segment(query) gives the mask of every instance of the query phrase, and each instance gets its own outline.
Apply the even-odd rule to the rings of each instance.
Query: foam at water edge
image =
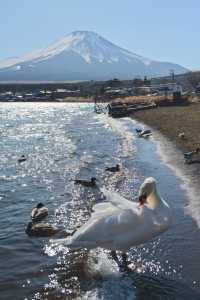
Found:
[[[175,147],[172,142],[163,137],[162,135],[155,131],[154,134],[154,140],[157,146],[157,152],[161,159],[169,168],[173,170],[177,177],[181,179],[182,183],[181,186],[182,190],[184,190],[189,201],[186,205],[185,209],[187,213],[189,213],[197,223],[198,227],[200,227],[200,212],[199,201],[198,182],[192,181],[193,172],[192,165],[189,169],[187,164],[185,166],[182,152]]]
[[[105,127],[110,129],[120,137],[120,147],[119,152],[123,154],[121,155],[124,157],[129,157],[133,155],[135,153],[136,149],[134,146],[133,141],[134,143],[134,136],[133,132],[129,130],[128,125],[129,122],[131,121],[132,124],[132,120],[127,118],[120,119],[116,119],[109,117],[106,115],[100,115],[96,117],[100,120],[99,121],[103,123]]]

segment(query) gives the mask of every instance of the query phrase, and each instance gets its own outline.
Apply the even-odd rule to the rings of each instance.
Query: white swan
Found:
[[[109,202],[100,203],[95,205],[93,208],[94,211],[88,221],[74,233],[74,235],[68,238],[52,241],[55,243],[61,243],[73,249],[82,248],[92,249],[93,248],[100,247],[112,250],[113,259],[118,260],[115,251],[119,250],[125,253],[130,247],[142,244],[150,240],[154,237],[162,233],[170,227],[172,219],[171,211],[168,205],[164,200],[160,198],[157,192],[155,179],[150,177],[146,179],[139,189],[139,203],[135,203],[125,199],[115,192],[112,192],[102,189],[103,194],[104,194]]]

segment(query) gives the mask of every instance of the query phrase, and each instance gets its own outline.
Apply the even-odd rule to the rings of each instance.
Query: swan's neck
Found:
[[[147,198],[147,202],[149,206],[153,209],[155,209],[161,205],[162,201],[156,190],[156,188]]]

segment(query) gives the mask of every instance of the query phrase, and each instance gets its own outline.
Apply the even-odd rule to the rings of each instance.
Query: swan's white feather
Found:
[[[120,209],[136,209],[137,212],[137,208],[138,204],[135,203],[126,199],[117,193],[118,192],[108,191],[107,189],[103,188],[102,187],[101,192],[106,196],[106,200],[108,201],[114,206]]]
[[[72,248],[86,248],[90,249],[92,248],[101,247],[113,250],[119,250],[126,251],[131,247],[146,242],[166,230],[167,230],[171,223],[171,213],[168,205],[159,198],[158,197],[159,204],[157,208],[153,209],[147,204],[142,207],[138,207],[138,204],[125,199],[115,192],[111,192],[104,189],[102,191],[106,198],[109,202],[100,203],[93,206],[94,211],[88,221],[80,228],[76,231],[72,237],[55,241],[58,243],[62,243]]]

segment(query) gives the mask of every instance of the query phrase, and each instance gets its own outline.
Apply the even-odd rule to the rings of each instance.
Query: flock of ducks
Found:
[[[110,250],[112,257],[122,270],[127,270],[128,266],[127,257],[126,253],[130,248],[144,243],[164,232],[171,226],[172,220],[171,210],[168,204],[159,196],[154,178],[150,177],[145,179],[139,190],[137,203],[126,199],[116,192],[111,192],[102,187],[100,190],[106,201],[93,205],[89,220],[84,224],[76,229],[70,234],[66,233],[65,238],[51,240],[52,244],[64,244],[72,250],[84,248],[88,250],[99,247]],[[42,220],[48,216],[48,209],[41,202],[31,211],[31,220],[26,229],[26,233],[30,236],[51,236],[59,232],[59,229],[47,223],[41,223]],[[73,184],[79,184],[86,187],[96,187],[97,178],[93,177],[89,180],[81,179],[75,179]],[[146,137],[152,134],[150,130],[137,130],[138,137]],[[122,169],[118,163],[116,166],[106,167],[105,171],[112,172],[118,172]],[[121,252],[121,259],[118,255],[117,251]],[[22,162],[25,157],[20,157]]]
[[[38,203],[36,207],[31,211],[31,220],[28,224],[25,230],[26,234],[30,236],[41,237],[48,237],[53,235],[59,232],[61,230],[52,225],[47,223],[43,223],[39,222],[41,221],[48,216],[48,208],[43,205],[45,204],[41,203]],[[18,163],[20,164],[26,161],[28,159],[24,156],[26,155],[20,155],[22,156],[18,159]]]
[[[31,222],[29,222],[26,229],[26,233],[30,236],[43,237],[48,237],[53,235],[59,232],[61,230],[56,227],[50,224],[46,223],[40,223],[40,221],[41,221],[48,216],[48,208],[43,205],[45,204],[40,203],[39,202],[35,208],[34,207],[31,213]]]
[[[84,186],[87,187],[96,187],[97,185],[96,180],[97,182],[97,178],[92,176],[90,180],[80,179],[75,179],[74,182],[75,184],[79,184]],[[117,172],[121,171],[120,165],[118,164],[115,165],[117,166],[107,167],[106,167],[105,171],[113,172]]]
[[[100,189],[107,201],[93,205],[91,216],[88,221],[77,229],[71,234],[67,234],[66,238],[51,240],[52,244],[63,244],[73,250],[76,249],[87,248],[88,250],[99,247],[110,250],[112,258],[116,261],[119,266],[127,269],[128,265],[126,252],[132,247],[142,244],[157,236],[167,230],[172,225],[172,212],[167,202],[160,197],[156,186],[156,182],[154,178],[150,177],[145,179],[139,190],[138,197],[138,202],[133,202],[126,199],[117,193],[109,191],[104,188]],[[41,202],[31,211],[31,220],[26,229],[26,233],[31,236],[51,236],[59,232],[59,229],[47,223],[41,223],[41,220],[48,216],[48,209]],[[79,184],[86,187],[97,187],[97,179],[92,176],[90,180],[80,179],[75,179],[73,184]],[[194,156],[200,152],[200,147],[195,150],[184,154],[185,162],[190,163]],[[146,130],[136,129],[138,136],[145,138],[151,135],[151,130],[147,129]],[[116,166],[106,167],[105,171],[112,172],[118,172],[122,169],[118,163]],[[19,163],[26,161],[26,157],[23,154],[18,160]],[[185,133],[180,133],[178,138],[185,139]],[[117,251],[121,252],[121,260],[118,256]]]
[[[51,236],[61,231],[60,230],[60,229],[50,224],[46,223],[42,223],[39,221],[41,221],[48,216],[48,208],[43,205],[45,204],[41,203],[38,203],[37,206],[32,209],[31,214],[31,222],[29,222],[26,229],[26,233],[30,236],[47,237]],[[90,180],[80,179],[75,179],[74,182],[75,184],[79,184],[86,187],[97,187],[96,183],[97,179],[95,177],[91,177],[91,179]],[[120,171],[120,167],[118,163],[116,166],[112,167],[107,167],[105,171],[116,172]]]

